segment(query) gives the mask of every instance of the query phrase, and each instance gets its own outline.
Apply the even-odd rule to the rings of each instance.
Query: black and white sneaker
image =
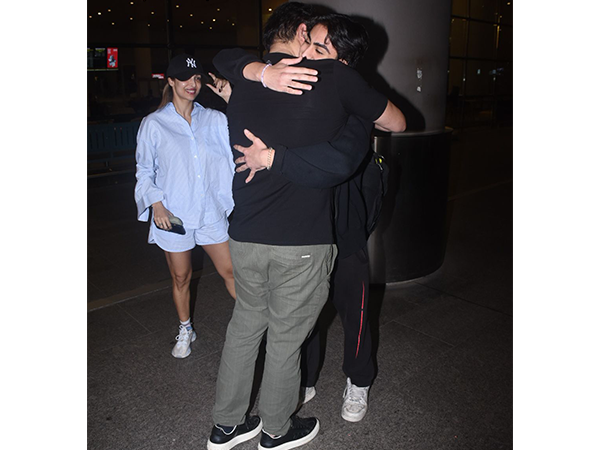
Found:
[[[207,450],[227,450],[231,449],[240,443],[250,440],[260,433],[262,426],[262,420],[257,416],[251,416],[246,418],[246,420],[243,424],[235,426],[231,432],[227,433],[218,425],[213,426],[212,432],[207,444]]]
[[[258,448],[260,450],[274,449],[281,450],[287,450],[301,446],[309,442],[315,438],[318,433],[320,426],[318,419],[314,418],[300,418],[292,415],[290,428],[287,433],[283,436],[274,437],[270,435],[263,430],[261,434],[261,439]]]

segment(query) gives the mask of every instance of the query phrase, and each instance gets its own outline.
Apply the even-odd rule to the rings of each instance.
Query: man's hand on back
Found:
[[[267,147],[262,140],[254,135],[249,130],[245,129],[244,132],[246,136],[253,144],[247,148],[239,145],[234,145],[235,149],[243,154],[244,156],[237,158],[234,162],[241,165],[236,168],[236,172],[239,173],[250,169],[250,173],[245,182],[247,183],[252,180],[256,172],[263,170],[268,167],[272,163],[275,151]]]
[[[317,75],[318,71],[314,69],[304,67],[292,66],[302,61],[301,57],[283,59],[275,65],[267,66],[263,63],[255,62],[248,64],[244,69],[244,77],[252,81],[260,82],[269,89],[294,95],[302,95],[303,91],[312,89],[311,84],[302,83],[302,81],[311,82],[318,82]]]

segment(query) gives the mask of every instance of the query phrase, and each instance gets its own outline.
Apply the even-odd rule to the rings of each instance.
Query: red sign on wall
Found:
[[[118,48],[107,48],[107,68],[118,68]]]

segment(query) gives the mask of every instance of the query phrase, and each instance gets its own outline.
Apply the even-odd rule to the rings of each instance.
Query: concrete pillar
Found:
[[[323,0],[312,3],[330,8],[340,13],[346,14],[365,25],[370,35],[370,45],[366,60],[358,69],[372,85],[386,95],[404,111],[407,116],[409,131],[443,131],[445,120],[445,106],[447,90],[448,44],[452,0]]]
[[[385,197],[378,225],[368,242],[372,283],[385,283],[403,281],[424,276],[438,269],[443,264],[445,249],[445,225],[449,164],[450,132],[445,127],[445,117],[451,12],[451,0],[323,0],[318,5],[346,14],[364,25],[369,33],[369,50],[358,70],[376,89],[385,95],[404,112],[407,119],[406,133],[378,134],[375,139],[376,151],[385,157],[389,168],[388,192]]]

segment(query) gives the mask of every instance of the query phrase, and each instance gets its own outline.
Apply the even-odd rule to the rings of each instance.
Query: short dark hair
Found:
[[[275,9],[265,24],[263,35],[263,44],[268,51],[275,40],[277,39],[285,43],[292,41],[299,26],[303,23],[307,23],[315,16],[311,6],[298,2],[287,2]]]
[[[319,23],[327,28],[328,37],[338,54],[338,59],[342,59],[346,61],[350,67],[355,67],[364,56],[368,48],[368,34],[364,26],[356,22],[346,15],[334,13],[316,17],[308,23],[309,30]]]

